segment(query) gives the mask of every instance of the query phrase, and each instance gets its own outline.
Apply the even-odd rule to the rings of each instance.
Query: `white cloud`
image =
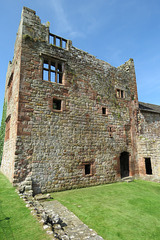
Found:
[[[78,32],[75,28],[74,30],[73,24],[68,20],[66,12],[63,6],[64,6],[63,1],[61,0],[55,1],[57,0],[53,0],[52,2],[52,6],[56,15],[56,17],[58,24],[58,29],[60,29],[62,33],[64,33],[68,35],[69,37],[74,38],[79,37],[83,37],[86,35],[83,32],[79,31]]]

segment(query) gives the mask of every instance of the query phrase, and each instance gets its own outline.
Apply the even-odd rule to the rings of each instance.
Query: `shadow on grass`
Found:
[[[0,239],[3,240],[13,240],[15,239],[13,233],[10,223],[10,217],[5,216],[5,215],[2,210],[2,201],[0,201]]]

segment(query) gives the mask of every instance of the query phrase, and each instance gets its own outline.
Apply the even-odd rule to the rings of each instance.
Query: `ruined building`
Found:
[[[158,179],[160,175],[160,106],[138,102],[136,79],[133,58],[117,68],[73,46],[71,41],[50,33],[49,28],[41,23],[40,19],[33,10],[24,7],[16,39],[13,62],[9,62],[6,80],[5,97],[7,104],[6,130],[1,170],[11,181],[15,185],[25,180],[26,176],[31,176],[34,192],[48,192],[94,185],[118,181],[122,178],[128,176],[151,176]]]

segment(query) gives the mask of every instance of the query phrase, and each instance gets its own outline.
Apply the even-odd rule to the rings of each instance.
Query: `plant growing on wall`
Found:
[[[0,131],[0,163],[1,165],[1,161],[3,152],[4,139],[5,135],[5,124],[6,114],[7,108],[7,104],[4,100],[3,109],[2,118],[1,122]]]

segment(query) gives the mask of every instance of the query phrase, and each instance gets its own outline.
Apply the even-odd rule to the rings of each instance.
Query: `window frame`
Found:
[[[93,176],[95,171],[94,170],[94,162],[86,161],[88,162],[84,162],[82,163],[83,167],[83,176],[85,177],[89,177]],[[88,174],[86,174],[86,166],[89,165],[90,165],[90,173]]]
[[[103,106],[102,105],[101,112],[103,116],[106,116],[107,114],[107,108]]]
[[[59,98],[55,97],[53,97],[52,100],[52,110],[55,112],[62,112],[63,100]],[[60,106],[61,104],[60,109],[55,109],[54,106],[54,100],[59,101],[60,101]]]
[[[63,61],[53,58],[44,57],[42,63],[42,78],[45,82],[46,81],[59,84],[63,84],[64,78],[63,80],[64,76],[64,65]],[[44,72],[48,72],[48,79],[46,80],[44,76]],[[52,73],[55,74],[54,81],[52,79],[51,75]],[[48,68],[43,65],[46,64],[48,65]],[[59,66],[60,64],[60,68]]]
[[[145,171],[146,175],[153,175],[152,166],[151,157],[146,157],[145,159],[144,157],[145,163]]]
[[[122,89],[117,88],[116,91],[116,97],[118,98],[125,99],[125,91]]]

